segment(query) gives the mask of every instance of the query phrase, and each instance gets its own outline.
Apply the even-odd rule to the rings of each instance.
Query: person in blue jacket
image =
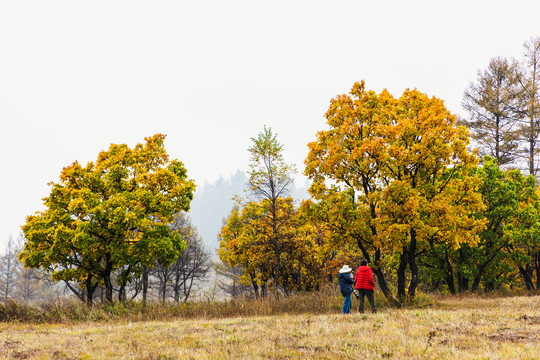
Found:
[[[339,281],[341,294],[344,296],[344,302],[342,310],[342,314],[349,314],[351,311],[351,295],[353,291],[352,286],[354,282],[351,273],[352,269],[348,265],[344,265],[339,271],[338,279]]]

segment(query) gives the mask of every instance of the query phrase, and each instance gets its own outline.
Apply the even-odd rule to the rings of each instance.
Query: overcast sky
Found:
[[[463,114],[461,103],[463,91],[494,56],[521,57],[523,42],[540,35],[540,0],[437,1],[254,0],[126,1],[46,1],[0,0],[0,148],[2,172],[0,178],[0,250],[11,234],[16,238],[27,215],[43,209],[41,199],[49,194],[47,183],[58,179],[61,169],[76,160],[84,164],[93,160],[112,143],[125,143],[132,146],[157,132],[167,134],[166,147],[170,156],[184,162],[190,177],[200,185],[247,168],[250,139],[262,131],[264,125],[271,127],[285,147],[285,159],[302,170],[308,144],[325,125],[323,116],[332,97],[349,91],[355,81],[365,80],[367,88],[380,92],[384,87],[397,97],[408,87],[443,99],[452,113]]]

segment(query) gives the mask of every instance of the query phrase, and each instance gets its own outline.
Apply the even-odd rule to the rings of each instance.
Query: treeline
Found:
[[[310,181],[310,198],[299,203],[291,195],[296,168],[283,160],[283,146],[269,127],[252,139],[245,196],[238,196],[220,231],[218,274],[230,280],[213,282],[231,295],[286,296],[294,292],[318,290],[324,282],[332,282],[343,263],[355,267],[365,257],[376,275],[379,288],[391,304],[399,305],[416,296],[418,289],[457,292],[508,289],[540,290],[540,205],[537,189],[537,141],[540,130],[540,94],[537,67],[540,38],[526,43],[524,61],[511,63],[497,57],[464,94],[464,104],[470,115],[461,126],[440,100],[409,88],[397,99],[385,90],[378,94],[365,88],[364,82],[355,83],[349,94],[334,97],[326,114],[327,125],[308,146],[303,172]],[[49,278],[64,285],[89,305],[97,298],[104,302],[140,297],[144,303],[153,291],[159,300],[187,301],[195,282],[209,277],[210,262],[197,231],[186,218],[196,189],[181,161],[169,158],[164,147],[164,135],[156,134],[134,147],[113,144],[85,167],[76,162],[62,170],[59,181],[51,184],[51,194],[44,199],[45,210],[28,217],[23,229],[24,246],[15,252],[24,267],[37,271],[42,285]],[[10,261],[2,261],[2,274],[13,274]],[[3,281],[1,289],[16,289],[15,281]],[[471,150],[470,135],[480,147],[478,152]],[[520,168],[524,158],[529,167]]]
[[[170,265],[165,266],[157,260],[154,265],[144,267],[137,276],[133,276],[127,284],[122,287],[121,277],[125,267],[116,268],[112,273],[113,291],[114,296],[120,300],[139,299],[144,302],[148,300],[163,302],[167,301],[180,302],[185,302],[196,294],[200,296],[204,295],[209,298],[213,298],[224,289],[209,284],[209,277],[213,264],[209,252],[204,246],[196,228],[192,224],[187,214],[181,213],[174,218],[171,229],[179,233],[186,244],[185,248]],[[88,293],[85,287],[73,280],[64,279],[58,282],[54,281],[51,275],[53,271],[46,269],[25,268],[17,256],[23,251],[25,240],[22,233],[16,242],[10,237],[4,252],[0,257],[0,301],[13,301],[38,304],[55,302],[60,299],[75,296],[82,301],[90,303],[95,299],[105,302],[105,290],[103,286],[97,285],[92,294]]]
[[[454,292],[506,289],[540,290],[540,214],[535,167],[524,173],[511,167],[506,159],[516,160],[524,153],[530,164],[535,163],[536,127],[540,120],[537,62],[540,45],[540,38],[527,42],[524,66],[514,66],[515,88],[512,106],[494,108],[492,100],[501,98],[503,93],[488,86],[484,72],[464,95],[471,117],[466,123],[471,127],[474,138],[483,143],[479,154],[469,150],[469,133],[444,106],[441,100],[429,97],[415,90],[407,90],[397,100],[385,90],[380,94],[366,90],[363,82],[355,84],[350,93],[334,98],[326,114],[328,129],[318,132],[316,141],[310,143],[304,173],[311,181],[310,193],[313,198],[296,207],[286,193],[294,171],[282,161],[282,146],[268,128],[252,141],[249,188],[251,196],[232,210],[221,233],[220,258],[239,273],[239,282],[247,286],[245,290],[257,296],[287,294],[293,291],[309,291],[334,278],[342,264],[357,266],[361,258],[368,259],[377,277],[379,288],[390,301],[398,305],[415,296],[417,288]],[[501,131],[502,115],[512,107],[516,126],[511,136]],[[514,156],[502,148],[501,140],[511,138],[524,141],[516,144]],[[475,95],[478,99],[473,106],[470,102]]]
[[[122,302],[139,295],[145,303],[152,288],[161,301],[171,298],[178,302],[187,300],[194,288],[196,281],[206,278],[210,268],[210,254],[204,249],[200,236],[185,215],[189,208],[195,187],[193,180],[188,179],[186,169],[178,159],[169,159],[164,147],[164,135],[156,134],[132,149],[125,145],[112,144],[108,150],[100,153],[96,162],[91,162],[83,166],[76,162],[64,168],[57,183],[51,183],[51,194],[44,199],[45,210],[30,216],[22,227],[25,243],[17,257],[26,268],[39,269],[55,281],[63,284],[80,299],[90,305],[97,299],[109,303],[117,299]]]
[[[213,250],[218,248],[217,238],[224,218],[233,204],[234,194],[242,193],[248,179],[245,172],[238,171],[228,179],[220,178],[216,182],[205,184],[194,196],[189,213],[178,213],[170,227],[179,232],[186,243],[186,248],[170,266],[164,267],[157,260],[155,266],[147,266],[122,289],[118,284],[122,269],[116,269],[112,275],[114,299],[121,299],[125,295],[125,299],[138,299],[142,301],[177,302],[181,301],[185,302],[191,299],[214,299],[239,295],[243,287],[238,281],[235,274],[222,264],[216,264],[212,258]],[[74,296],[84,302],[88,301],[87,289],[75,281],[54,281],[51,276],[51,272],[44,269],[25,268],[18,258],[23,249],[25,240],[22,232],[15,241],[10,237],[5,248],[0,256],[0,301],[5,302],[11,300],[23,303],[49,303]],[[104,303],[105,297],[105,289],[99,284],[91,297]],[[292,191],[299,195],[294,197],[302,199],[307,197],[307,190],[303,188],[296,188]],[[204,241],[205,234],[209,240]]]

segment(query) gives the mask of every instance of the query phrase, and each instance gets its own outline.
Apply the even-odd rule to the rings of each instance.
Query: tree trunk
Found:
[[[251,274],[250,273],[251,282],[255,296],[256,299],[259,298],[260,294],[259,293],[259,287],[256,281],[254,276]]]
[[[67,280],[63,280],[65,284],[79,299],[80,300],[85,303],[87,302],[86,289],[87,284],[87,280],[85,280],[84,285],[85,283],[85,288],[79,291],[72,285]]]
[[[166,280],[160,290],[160,297],[162,304],[164,304],[166,300],[167,290],[167,283]]]
[[[385,277],[382,271],[380,263],[381,257],[381,252],[379,247],[375,253],[373,264],[373,271],[376,275],[378,284],[381,291],[385,296],[391,305],[396,306],[401,306],[404,304],[398,300],[391,292],[385,279]],[[365,258],[369,260],[369,256]]]
[[[449,291],[453,296],[456,292],[454,282],[454,278],[452,266],[448,258],[447,254],[446,253],[445,265],[443,265],[445,268],[445,275],[446,273],[445,280],[446,281]]]
[[[538,251],[533,258],[534,260],[536,275],[536,289],[539,290],[540,290],[540,251]]]
[[[174,301],[177,303],[179,303],[179,300],[180,286],[178,281],[175,281],[174,289]]]
[[[469,289],[469,279],[458,269],[457,277],[458,281],[458,291],[461,293],[467,292]]]
[[[536,177],[535,164],[535,145],[536,139],[532,140],[534,141],[530,141],[529,156],[529,168],[530,174]],[[533,128],[531,129],[534,129],[534,120],[531,120],[531,125]]]
[[[486,281],[485,286],[485,290],[489,292],[493,292],[495,289],[495,283],[490,277],[490,280]]]
[[[472,291],[477,291],[482,278],[484,272],[487,267],[491,262],[495,256],[492,256],[490,259],[485,262],[479,267],[478,272],[474,277],[472,287]]]
[[[482,275],[478,274],[474,277],[473,282],[471,288],[472,291],[474,292],[478,291],[479,285],[481,280],[481,276]]]
[[[146,306],[147,301],[148,285],[148,275],[149,271],[148,267],[144,267],[142,275],[142,301],[143,307]]]
[[[188,299],[191,293],[192,287],[194,281],[194,277],[190,276],[185,278],[184,279],[183,288],[184,300],[182,301],[187,302]]]
[[[394,306],[401,306],[404,304],[398,300],[391,292],[385,279],[380,263],[381,257],[381,253],[380,248],[376,248],[375,254],[372,259],[364,246],[363,247],[362,239],[358,238],[357,240],[357,244],[363,255],[368,261],[369,263],[373,264],[372,269],[375,274],[377,278],[377,281],[382,292],[390,303]],[[376,235],[376,229],[373,227],[371,227],[372,234]]]
[[[448,289],[452,295],[455,295],[456,293],[453,274],[450,270],[450,272],[446,271],[445,281],[448,287]]]
[[[411,278],[409,286],[408,293],[410,299],[414,299],[416,290],[418,283],[418,267],[416,261],[416,247],[417,249],[416,231],[411,229],[411,239],[408,254],[408,259],[409,267],[411,271]]]
[[[105,295],[105,301],[108,303],[112,303],[113,301],[113,288],[111,280],[110,275],[104,277]]]
[[[465,262],[465,255],[463,250],[464,249],[460,247],[459,252],[459,263],[457,267],[457,272],[458,290],[460,293],[467,292],[469,289],[469,278],[465,275],[463,271],[463,267]]]
[[[180,285],[181,269],[185,267],[184,262],[180,260],[182,256],[178,256],[175,267],[174,276],[174,290],[173,288],[174,294],[174,301],[179,304]]]
[[[401,303],[404,304],[406,300],[406,270],[408,257],[407,250],[404,246],[403,252],[400,256],[400,261],[397,273],[398,281],[397,279],[398,285],[398,298]]]
[[[118,294],[118,298],[119,302],[123,302],[125,303],[127,299],[126,292],[126,282],[124,281],[121,282]]]
[[[495,156],[497,160],[497,163],[499,166],[502,165],[500,155],[500,116],[497,115],[496,118],[496,123],[495,130],[496,132],[495,136],[496,140],[495,143]]]
[[[91,275],[87,277],[85,282],[86,292],[86,300],[87,304],[89,307],[92,306],[93,302],[93,295],[97,285],[92,284],[92,280],[93,278]]]
[[[127,300],[127,296],[126,289],[127,287],[129,274],[130,274],[132,269],[132,265],[128,265],[127,267],[123,269],[118,280],[120,287],[118,293],[118,300],[125,303]]]
[[[518,267],[520,273],[522,276],[528,291],[532,291],[534,290],[534,286],[533,281],[529,273],[528,269],[525,268],[521,266]]]
[[[106,254],[105,257],[105,267],[102,271],[102,279],[103,279],[106,292],[105,293],[105,300],[108,304],[113,302],[113,288],[111,279],[112,265],[111,260],[110,262],[111,256],[110,254]]]

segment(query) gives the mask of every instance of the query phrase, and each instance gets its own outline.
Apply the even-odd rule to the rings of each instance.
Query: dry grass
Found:
[[[530,297],[494,298],[467,297],[439,299],[430,307],[399,309],[384,309],[377,314],[358,315],[322,314],[290,314],[217,318],[197,318],[162,321],[132,321],[125,319],[110,321],[71,322],[54,324],[0,323],[0,358],[5,359],[279,359],[305,359],[309,358],[330,359],[540,359],[540,296]]]
[[[5,304],[0,301],[0,322],[55,323],[63,323],[112,320],[117,321],[131,321],[172,320],[180,318],[216,318],[246,316],[268,316],[286,314],[333,314],[340,311],[343,301],[338,288],[335,284],[329,284],[318,291],[295,294],[287,297],[283,296],[276,300],[273,296],[257,300],[240,297],[225,301],[199,301],[183,303],[162,303],[150,302],[144,307],[139,301],[130,301],[126,303],[99,304],[89,307],[77,300],[73,300],[55,304],[47,303],[40,306],[33,306],[9,301]],[[432,296],[420,294],[411,305],[417,307],[432,305],[434,301]],[[382,294],[378,293],[376,302],[380,308],[388,308],[388,303]]]
[[[172,320],[180,318],[217,318],[241,316],[258,316],[288,314],[321,314],[334,313],[340,309],[342,299],[336,287],[330,286],[319,292],[301,293],[288,297],[282,297],[278,300],[271,296],[265,299],[236,298],[228,301],[204,301],[181,303],[169,303],[163,304],[150,301],[145,307],[139,302],[133,301],[125,303],[99,304],[89,307],[79,301],[75,300],[54,304],[44,304],[40,306],[31,306],[10,301],[5,304],[0,302],[0,322],[56,323],[117,320],[124,321]],[[380,305],[386,306],[384,299],[379,299]]]

